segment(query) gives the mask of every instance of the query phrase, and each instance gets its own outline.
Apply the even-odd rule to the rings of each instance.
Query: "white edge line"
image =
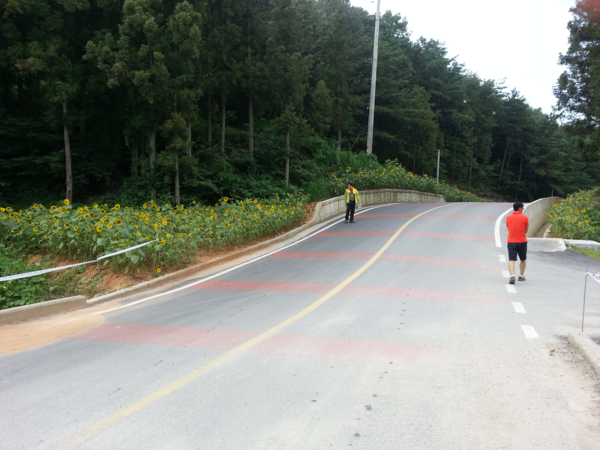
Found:
[[[238,265],[203,279],[183,286],[166,292],[157,294],[149,297],[114,308],[93,313],[95,315],[99,315],[134,306],[162,296],[171,294],[205,282],[225,274],[252,263],[300,243],[318,234],[344,220],[346,219],[340,219],[323,228],[293,243],[281,248]],[[362,210],[354,215],[358,215],[371,210],[392,205],[397,203],[390,203],[392,204],[380,205],[365,209],[360,208]]]
[[[513,208],[510,208],[505,212],[497,218],[495,225],[495,237],[496,247],[501,248],[502,246],[500,236],[500,224],[502,220],[507,214],[513,210]]]
[[[506,286],[505,284],[508,293],[512,293],[515,294],[517,293],[516,289],[514,285],[511,285],[507,284]]]

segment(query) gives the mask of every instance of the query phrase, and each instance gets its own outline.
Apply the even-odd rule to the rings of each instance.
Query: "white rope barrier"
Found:
[[[132,247],[116,252],[106,255],[100,257],[94,260],[85,262],[77,263],[69,265],[35,271],[19,274],[2,277],[0,277],[0,282],[19,279],[41,275],[47,273],[66,269],[89,264],[95,263],[103,259],[127,252],[136,249],[143,247],[152,243],[158,241],[158,239],[151,241]]]
[[[587,272],[585,273],[597,282],[600,283],[600,273],[594,273]]]

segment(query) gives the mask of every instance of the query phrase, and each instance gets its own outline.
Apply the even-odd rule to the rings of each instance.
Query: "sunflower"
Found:
[[[123,221],[122,223],[122,220],[118,219],[116,222],[117,225],[122,225]]]
[[[38,204],[34,204],[33,207],[33,208],[37,208],[35,209],[39,208],[39,205]]]
[[[160,273],[161,271],[160,267],[159,269],[158,267],[156,270],[157,273]]]
[[[107,226],[107,229],[111,229],[112,227],[111,223],[110,225],[109,223]]]
[[[74,226],[74,230],[77,231],[79,230],[79,227],[78,226]]]
[[[89,219],[90,215],[89,214],[85,214],[84,217],[84,219]]]
[[[167,220],[163,220],[162,223],[163,225],[167,225],[168,221],[167,223]]]
[[[52,205],[50,209],[54,211],[55,210],[58,208],[54,205]]]
[[[33,231],[36,232],[38,231],[38,228],[33,228]]]
[[[65,199],[64,202],[65,205],[69,205],[70,203],[68,199]]]
[[[103,229],[103,227],[101,226],[97,226],[96,229],[97,232],[101,232]]]
[[[118,204],[116,204],[114,208],[114,210],[119,210],[120,209],[120,205]]]

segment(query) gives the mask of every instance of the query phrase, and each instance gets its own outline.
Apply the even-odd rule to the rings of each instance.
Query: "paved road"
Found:
[[[134,305],[141,297],[114,303],[102,315],[104,322],[42,347],[0,356],[0,449],[342,449],[600,449],[600,398],[595,380],[561,340],[561,327],[581,325],[581,291],[587,258],[571,252],[530,254],[527,280],[510,293],[503,275],[505,249],[495,247],[494,229],[497,218],[509,208],[509,204],[401,204],[372,208],[358,216],[356,225],[337,222],[300,243],[226,273]],[[600,285],[590,287],[587,324],[600,330]]]

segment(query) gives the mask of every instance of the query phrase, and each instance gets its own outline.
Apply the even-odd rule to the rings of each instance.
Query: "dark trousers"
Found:
[[[345,220],[347,221],[349,218],[350,216],[350,221],[352,221],[354,220],[354,216],[356,203],[355,201],[348,201],[350,202],[346,204],[346,213]]]

